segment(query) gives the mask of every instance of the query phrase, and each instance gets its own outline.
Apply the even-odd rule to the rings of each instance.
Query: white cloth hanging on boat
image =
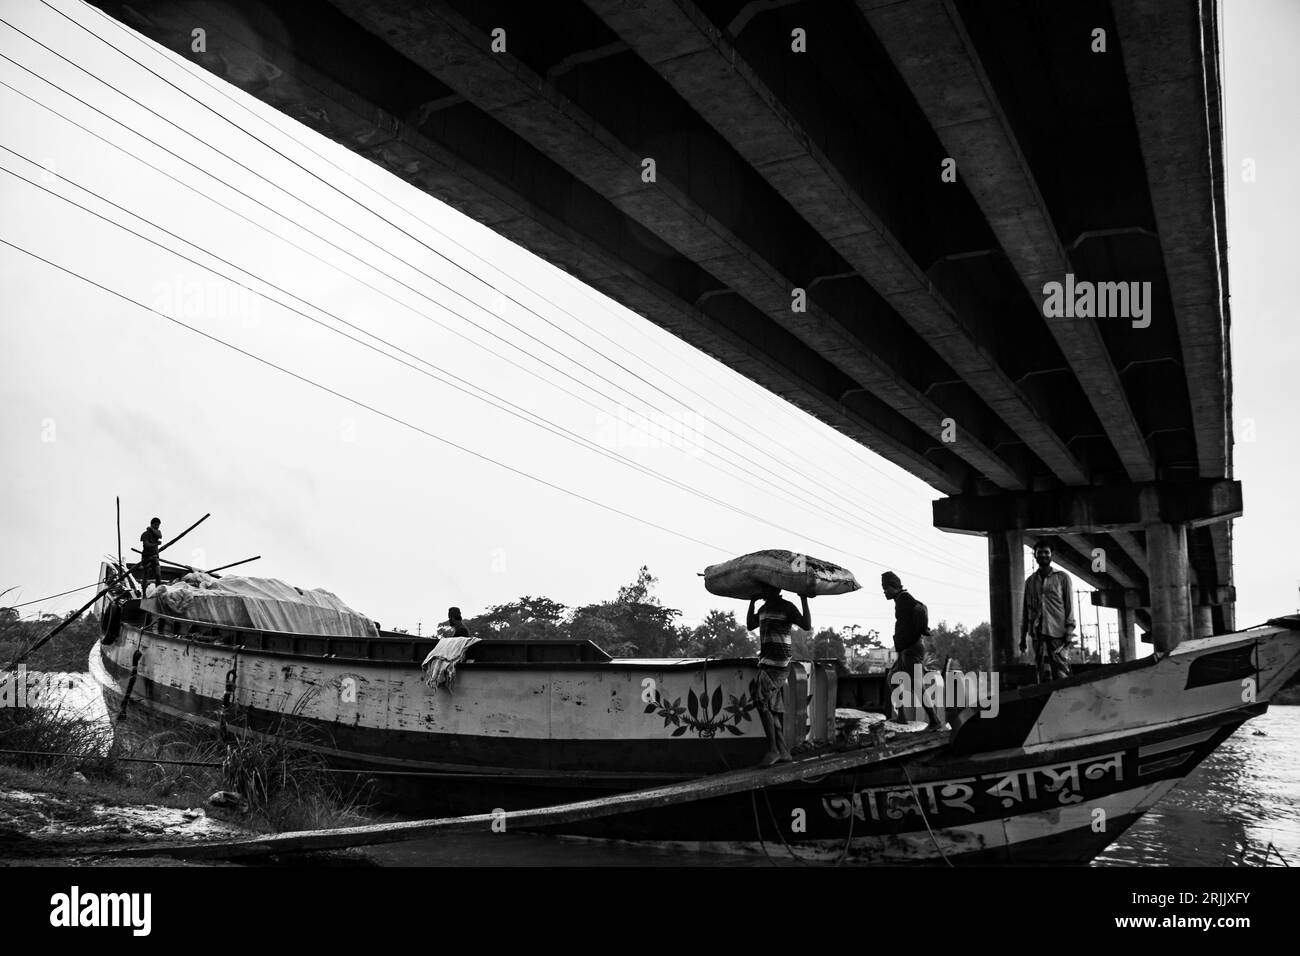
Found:
[[[425,682],[431,688],[446,687],[450,692],[454,679],[457,665],[463,661],[469,648],[480,641],[477,637],[448,637],[438,639],[437,643],[422,662]]]

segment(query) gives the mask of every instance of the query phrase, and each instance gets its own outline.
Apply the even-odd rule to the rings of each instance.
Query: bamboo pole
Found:
[[[260,555],[217,567],[206,572],[209,574],[213,574],[217,571],[224,570],[251,562],[260,559]]]
[[[205,571],[189,565],[167,559],[159,558],[160,562],[176,567],[186,569],[187,571],[204,573],[219,577],[216,572],[248,563],[252,561],[259,560],[261,556],[259,555],[210,569]],[[131,549],[138,554],[142,554],[141,549]]]
[[[47,643],[65,628],[78,619],[97,601],[117,584],[120,577],[112,581],[104,589],[100,591],[76,612],[61,623],[47,635],[10,662],[5,668],[5,672],[11,672],[18,663]]]
[[[166,543],[160,546],[159,551],[160,554],[178,541],[209,517],[210,517],[210,512],[199,519],[175,537]]]
[[[748,768],[647,789],[548,807],[484,814],[258,836],[210,843],[131,846],[100,851],[105,857],[166,856],[183,859],[226,859],[271,854],[374,845],[423,838],[439,833],[486,831],[499,820],[515,828],[553,826],[756,790],[913,756],[948,745],[950,732],[909,734],[882,747],[821,756],[765,768]]]
[[[117,549],[118,561],[119,567],[123,562],[122,542],[121,533],[120,498],[120,496],[116,496],[116,503],[117,533]]]

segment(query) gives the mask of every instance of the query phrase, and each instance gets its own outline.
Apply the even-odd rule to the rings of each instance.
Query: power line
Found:
[[[419,244],[432,253],[440,257],[495,292],[508,298],[513,302],[558,330],[578,344],[600,356],[657,391],[686,408],[694,411],[690,406],[675,395],[641,376],[621,363],[602,352],[514,298],[505,294],[496,286],[439,250],[429,245],[405,229],[333,184],[246,129],[178,85],[160,74],[102,36],[96,33],[83,24],[78,22],[46,0],[41,1],[95,39],[108,46],[126,58],[212,113],[238,130],[327,186]],[[187,75],[195,76],[201,79],[207,87],[218,93],[224,98],[261,122],[271,126],[288,139],[359,184],[375,195],[380,196],[392,205],[397,206],[394,202],[380,193],[348,170],[324,156],[284,130],[269,123],[223,90],[219,89],[203,71],[195,72],[195,68],[182,58],[173,56],[163,57],[176,65],[183,65]],[[612,343],[610,338],[572,313],[566,310],[540,292],[516,282],[527,291],[541,299],[585,328]],[[116,20],[96,8],[90,7],[98,15],[122,32],[132,37],[151,52],[157,52],[154,46]],[[816,476],[804,476],[808,482],[839,498],[851,507],[859,508],[871,515],[870,509],[822,483]],[[485,260],[475,254],[458,241],[430,223],[416,216],[411,216],[423,225],[485,264]],[[741,441],[746,441],[743,437],[724,425],[706,416],[701,416],[707,421]],[[906,534],[914,533],[911,529],[907,529],[881,516],[872,516]],[[699,393],[673,378],[665,375],[678,386],[698,396]],[[792,454],[797,454],[792,450],[778,441],[772,441]],[[873,466],[873,470],[885,477],[889,477],[883,472]],[[662,414],[668,414],[659,409],[655,409]],[[521,331],[511,323],[506,323]],[[496,317],[506,322],[501,316]],[[500,274],[504,274],[492,267]]]
[[[39,79],[46,84],[51,86],[73,99],[90,109],[98,113],[118,125],[122,126],[152,145],[160,149],[190,166],[201,172],[220,183],[224,186],[252,201],[273,214],[295,225],[298,225],[278,211],[256,199],[250,196],[245,192],[232,185],[224,180],[199,166],[192,161],[187,159],[164,146],[150,139],[137,131],[132,129],[128,126],[115,118],[110,116],[91,104],[55,83],[37,74],[29,68],[0,52],[0,56]],[[111,142],[101,135],[90,130],[68,117],[64,116],[51,108],[34,100],[24,92],[18,90],[6,83],[0,80],[0,85],[3,85],[29,100],[46,109],[58,116],[64,119],[93,136],[105,142],[109,145],[120,150],[124,153],[163,175],[194,192],[201,197],[213,202],[230,212],[238,216],[251,224],[263,229],[276,238],[284,238],[278,236],[272,231],[263,225],[252,220],[228,206],[189,185],[184,183],[176,177],[160,169],[147,161],[142,159],[129,151]],[[433,304],[450,312],[458,317],[463,319],[482,331],[486,331],[490,334],[514,348],[521,351],[529,357],[541,362],[549,368],[569,378],[574,378],[572,375],[557,368],[544,360],[532,355],[525,350],[520,349],[518,345],[505,339],[501,339],[501,337],[496,334],[484,329],[472,320],[465,316],[448,307],[444,304],[422,293],[398,279],[381,270],[377,270],[387,277],[403,285],[407,288],[425,298]],[[945,564],[955,569],[963,571],[967,569],[946,562],[943,558],[930,555],[920,550],[914,546],[901,542],[893,542],[898,546],[918,554],[918,556],[931,561],[936,561],[941,564]],[[370,264],[361,259],[354,254],[327,239],[311,232],[304,227],[298,226],[315,237],[324,241],[335,248],[364,265],[373,268]],[[316,258],[330,266],[337,269],[338,267],[326,260],[324,260],[295,243],[292,243],[290,240],[284,239],[284,241],[288,242],[296,248]],[[92,76],[102,84],[108,87],[133,102],[137,102],[134,98],[129,96],[106,82]],[[578,379],[573,379],[576,381],[600,395],[607,400],[611,400],[608,396],[584,382]],[[443,328],[447,328],[446,326],[434,319],[419,312],[415,312],[415,314]],[[851,524],[858,524],[859,528],[862,525],[850,518],[843,516],[834,516],[836,520],[846,521]],[[468,339],[471,343],[483,348],[491,354],[493,354],[504,359],[504,357],[471,339]],[[543,378],[541,380],[555,387],[559,387],[560,389],[573,397],[577,398],[577,396],[573,396],[571,392]],[[228,155],[212,146],[210,144],[204,143],[208,147],[220,155],[229,159]],[[385,293],[361,279],[356,279],[379,293],[387,295]],[[402,306],[409,309],[410,307],[403,303],[399,300],[395,299],[391,296],[386,296],[393,301]],[[13,29],[17,30],[17,32],[23,33],[23,31],[19,30],[0,18],[0,22],[4,22]],[[777,487],[778,491],[789,494],[789,489],[784,489],[774,485],[774,487]],[[728,470],[726,473],[733,478],[737,477],[732,470]],[[254,171],[253,171],[246,166],[242,166],[254,175],[259,175]],[[35,42],[39,45],[48,50],[49,48],[37,41],[33,40]],[[54,51],[50,51],[61,58],[66,60],[66,58]],[[642,401],[646,401],[633,394],[635,393],[628,392],[628,394],[632,395]],[[651,407],[663,414],[662,410],[659,409],[651,404]],[[156,115],[160,115],[147,107],[143,107]],[[749,484],[753,487],[752,483],[741,479],[742,483]],[[843,553],[851,553],[838,548],[833,550],[839,550]],[[179,126],[176,128],[180,128],[189,135],[194,136]],[[455,334],[460,335],[460,334],[448,328],[448,331],[452,331]],[[356,231],[348,229],[355,235],[357,235]],[[315,211],[314,207],[312,207],[304,202],[304,205],[307,205]],[[610,382],[617,387],[622,388],[614,383]],[[626,406],[618,405],[622,408],[626,408]],[[349,278],[357,278],[352,276],[349,275]],[[518,367],[517,363],[510,363],[515,365]],[[720,457],[715,454],[714,452],[714,457]],[[513,324],[506,322],[510,324],[517,329]],[[23,36],[28,36],[24,32]],[[462,334],[460,338],[465,338]],[[804,499],[795,499],[799,501]],[[868,561],[873,559],[864,559]],[[726,464],[731,465],[727,461]],[[626,389],[621,389],[626,392]],[[159,117],[164,119],[166,117]],[[82,69],[79,66],[78,69]],[[171,122],[169,119],[167,122]],[[173,122],[172,125],[176,125]],[[610,381],[607,378],[606,381]],[[650,404],[647,401],[646,404]],[[550,348],[549,344],[547,347]],[[412,309],[413,312],[416,311]]]
[[[0,243],[16,250],[144,310],[310,386],[448,446],[534,482],[607,511],[638,522],[720,553],[728,553],[724,548],[607,504],[524,471],[460,444],[313,380],[155,309],[25,248],[0,237]]]
[[[99,582],[71,589],[41,598],[28,601],[17,604],[5,606],[0,606],[4,609],[12,610],[34,604],[42,603],[51,599],[67,595],[91,588],[99,586]]]
[[[786,533],[802,537],[820,546],[871,562],[875,559],[853,553],[818,540],[744,510],[732,504],[697,490],[619,454],[602,449],[542,416],[527,412],[513,403],[414,355],[380,337],[361,329],[329,311],[315,306],[261,277],[257,276],[194,244],[156,223],[149,223],[164,233],[209,255],[232,268],[250,275],[266,285],[305,304],[342,323],[428,365],[440,372],[456,380],[461,386],[484,392],[489,398],[471,393],[471,397],[477,398],[523,420],[614,460],[624,463],[651,477],[655,477],[687,493],[734,512],[752,521],[768,524]],[[207,270],[263,298],[262,294],[249,287],[157,242],[74,201],[1,166],[0,171],[5,172],[62,200],[87,213],[95,216],[194,265]],[[267,300],[372,350],[383,356],[429,376],[447,386],[451,383],[343,332],[327,325],[299,310],[273,299]],[[121,211],[145,221],[120,205],[73,181],[65,178],[67,182]],[[39,165],[32,160],[0,144],[0,148],[34,165]],[[496,399],[499,404],[490,399]]]

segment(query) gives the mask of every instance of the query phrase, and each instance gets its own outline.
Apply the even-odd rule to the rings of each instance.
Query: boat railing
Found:
[[[157,611],[140,608],[142,629],[162,636],[201,643],[232,646],[248,651],[285,656],[418,666],[436,645],[437,638],[381,631],[374,637],[311,634],[271,631],[253,627],[197,621]],[[517,664],[600,664],[610,662],[610,656],[592,642],[579,640],[537,641],[489,639],[482,640],[471,648],[466,663]]]

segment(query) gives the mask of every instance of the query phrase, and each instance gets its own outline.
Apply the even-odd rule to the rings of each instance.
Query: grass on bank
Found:
[[[56,706],[0,709],[0,749],[25,753],[0,753],[0,763],[38,773],[52,783],[66,783],[78,772],[92,785],[114,791],[123,802],[158,803],[176,807],[208,806],[209,797],[218,791],[232,791],[245,799],[242,808],[222,815],[254,830],[287,831],[336,827],[368,822],[369,791],[351,775],[330,773],[320,755],[297,745],[311,742],[308,732],[286,721],[266,735],[255,735],[239,722],[228,722],[225,732],[195,728],[146,733],[119,724],[115,735],[104,724],[89,721]]]

